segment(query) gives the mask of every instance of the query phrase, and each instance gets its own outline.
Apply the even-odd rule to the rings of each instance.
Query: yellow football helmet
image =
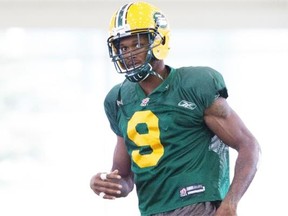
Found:
[[[116,68],[117,72],[124,73],[127,79],[133,82],[138,82],[147,78],[151,73],[161,78],[161,76],[152,70],[150,63],[151,59],[156,59],[161,60],[167,57],[169,51],[170,33],[169,25],[165,16],[157,7],[145,2],[133,2],[125,5],[119,8],[113,15],[110,22],[109,33],[110,36],[107,41],[109,50],[109,54]],[[121,38],[137,35],[138,38],[144,35],[148,37],[149,44],[146,48],[147,54],[145,63],[141,65],[127,66],[124,60],[124,56],[121,52],[119,45]],[[131,56],[136,55],[135,51],[129,55]]]

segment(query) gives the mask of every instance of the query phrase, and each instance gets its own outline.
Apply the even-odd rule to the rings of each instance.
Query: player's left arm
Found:
[[[204,117],[205,122],[210,129],[226,144],[237,151],[238,153],[234,170],[234,176],[227,194],[217,212],[216,215],[226,216],[227,215],[236,215],[236,212],[238,203],[248,188],[256,174],[260,151],[260,147],[256,139],[233,109],[227,103],[226,99],[220,97],[214,101],[212,105],[205,110]]]

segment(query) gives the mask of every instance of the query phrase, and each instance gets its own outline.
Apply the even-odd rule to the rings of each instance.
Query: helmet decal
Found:
[[[166,18],[162,13],[158,12],[157,11],[154,15],[154,19],[157,26],[161,28],[166,28],[168,25],[167,19]]]

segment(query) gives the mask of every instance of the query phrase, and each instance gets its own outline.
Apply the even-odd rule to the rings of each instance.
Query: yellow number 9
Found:
[[[145,154],[140,154],[140,150],[136,150],[132,151],[132,159],[139,167],[144,168],[148,167],[155,166],[163,155],[164,153],[164,148],[160,140],[160,132],[158,124],[158,117],[153,113],[149,110],[145,111],[141,111],[135,112],[131,119],[129,120],[128,125],[127,131],[129,139],[133,141],[139,148],[146,146],[150,146],[152,152]],[[145,123],[148,129],[148,133],[144,134],[139,134],[136,129],[136,126],[141,123]]]

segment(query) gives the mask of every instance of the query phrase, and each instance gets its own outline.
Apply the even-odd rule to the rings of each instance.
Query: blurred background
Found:
[[[116,73],[109,58],[106,44],[108,25],[113,12],[128,1],[93,0],[0,0],[0,216],[28,215],[32,216],[68,215],[75,216],[116,215],[139,216],[135,190],[127,198],[110,201],[100,199],[89,188],[89,180],[96,172],[110,170],[115,138],[109,127],[103,108],[103,101],[106,94],[113,85],[122,81],[124,77]],[[222,73],[228,86],[229,96],[228,101],[258,139],[262,147],[263,154],[258,173],[254,181],[240,203],[239,208],[239,216],[272,215],[284,215],[286,211],[286,199],[288,178],[285,172],[287,163],[287,94],[288,90],[286,74],[288,70],[288,0],[193,0],[179,1],[153,0],[149,2],[160,8],[167,15],[171,28],[171,51],[165,63],[174,67],[193,65],[210,66]],[[235,152],[231,151],[231,169],[232,177],[235,157]]]

